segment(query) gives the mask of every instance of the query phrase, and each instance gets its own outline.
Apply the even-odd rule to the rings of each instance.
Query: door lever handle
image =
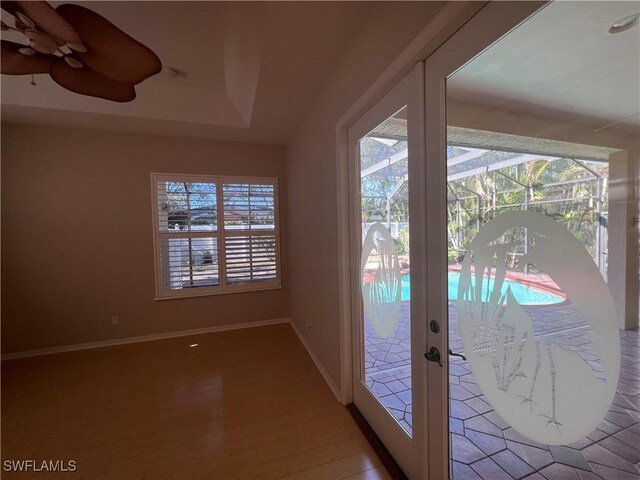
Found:
[[[441,355],[439,351],[436,347],[431,347],[429,351],[424,354],[425,358],[428,360],[439,364],[440,368],[441,367],[443,366],[441,360]]]
[[[454,352],[450,349],[448,349],[448,354],[452,356],[457,356],[461,358],[466,361],[466,357],[462,354],[456,353]]]

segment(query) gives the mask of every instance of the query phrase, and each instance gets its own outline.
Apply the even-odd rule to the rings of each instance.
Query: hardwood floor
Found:
[[[30,358],[2,362],[2,478],[79,478],[128,480],[147,479],[389,479],[387,473],[346,409],[338,403],[289,325],[271,326]],[[76,461],[77,469],[74,473],[9,473],[4,470],[6,460],[34,459],[38,465],[44,460]]]

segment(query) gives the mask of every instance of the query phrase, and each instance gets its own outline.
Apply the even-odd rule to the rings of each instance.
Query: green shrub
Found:
[[[398,235],[398,239],[396,241],[396,252],[399,254],[409,254],[410,250],[409,231],[408,226],[401,229]]]

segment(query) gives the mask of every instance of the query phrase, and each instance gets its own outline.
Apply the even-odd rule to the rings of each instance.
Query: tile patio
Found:
[[[526,439],[506,424],[485,400],[466,362],[460,358],[450,357],[450,427],[453,480],[508,480],[517,479],[540,480],[615,480],[640,479],[640,358],[640,332],[620,330],[622,356],[620,376],[617,392],[608,414],[598,427],[584,439],[567,446],[548,446]],[[402,302],[400,323],[388,340],[378,337],[369,324],[365,321],[366,371],[366,383],[407,432],[411,432],[412,409],[411,392],[409,302]],[[589,363],[597,375],[602,371],[596,355],[586,347],[591,331],[578,317],[569,303],[557,306],[538,306],[524,307],[534,320],[536,336],[544,334],[547,341],[562,344],[564,348],[573,350]],[[450,348],[456,352],[462,352],[462,344],[457,324],[455,302],[450,302]]]

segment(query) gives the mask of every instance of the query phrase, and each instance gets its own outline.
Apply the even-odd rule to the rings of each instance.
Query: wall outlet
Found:
[[[119,323],[119,317],[117,316],[112,316],[111,319],[111,324],[114,325],[118,325]]]

